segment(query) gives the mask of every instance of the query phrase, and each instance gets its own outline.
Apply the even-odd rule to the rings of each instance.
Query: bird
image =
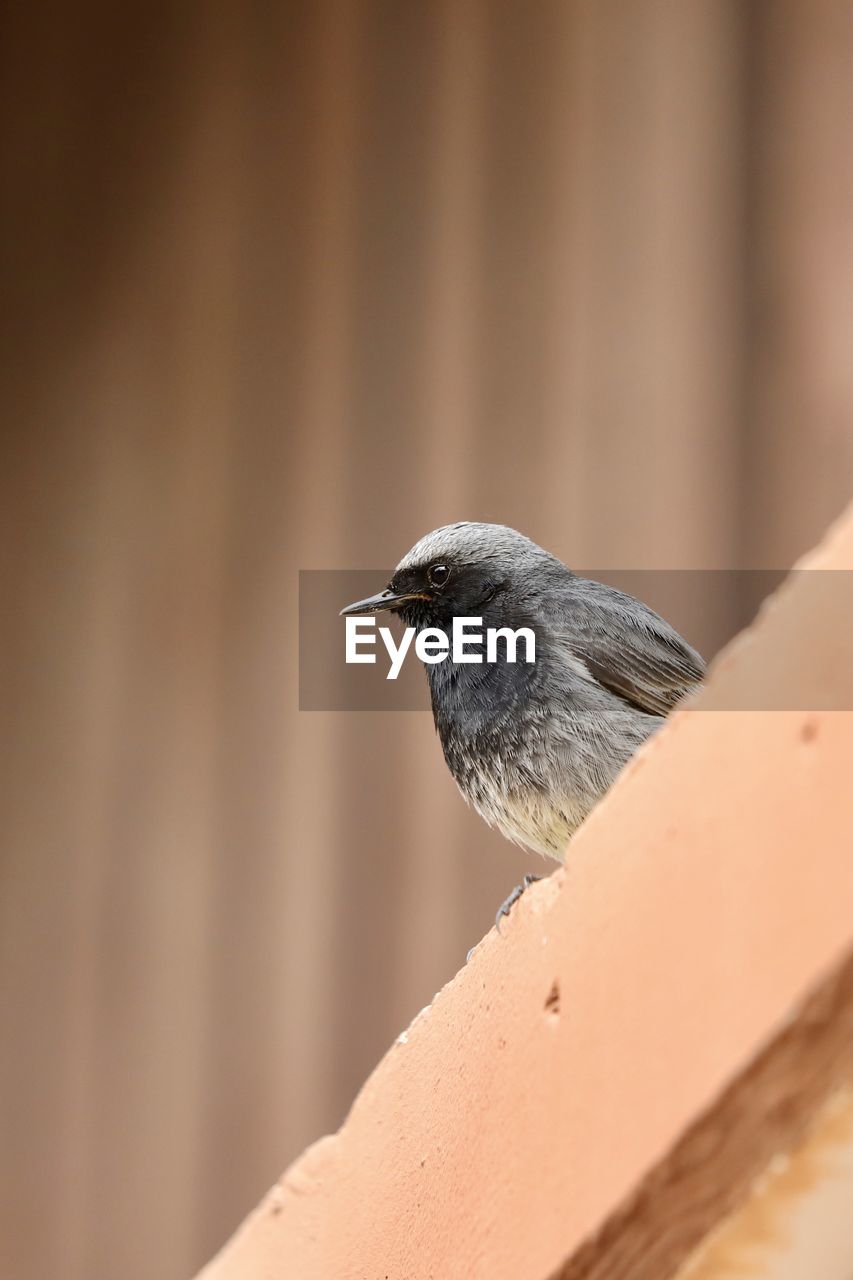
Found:
[[[669,623],[638,599],[601,582],[581,576],[520,532],[501,524],[460,521],[428,532],[403,556],[384,591],[344,607],[343,616],[391,611],[417,632],[433,627],[448,632],[456,619],[482,618],[483,628],[529,629],[535,637],[535,661],[424,662],[434,721],[447,766],[463,796],[486,822],[513,842],[563,862],[572,836],[638,749],[656,732],[672,709],[700,686],[706,672],[703,658]],[[497,926],[525,887],[538,876],[528,875],[497,912]],[[466,651],[478,653],[476,642]]]

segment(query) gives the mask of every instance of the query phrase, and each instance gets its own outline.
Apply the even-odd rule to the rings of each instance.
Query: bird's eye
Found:
[[[429,583],[436,588],[440,588],[444,586],[448,580],[450,573],[449,566],[440,563],[431,565],[427,571],[427,575]]]

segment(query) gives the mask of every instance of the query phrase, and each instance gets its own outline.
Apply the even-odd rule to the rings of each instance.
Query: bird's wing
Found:
[[[561,636],[576,656],[583,661],[593,678],[612,692],[644,712],[664,716],[703,680],[705,672],[704,660],[664,619],[639,600],[600,583],[577,578],[561,612]]]

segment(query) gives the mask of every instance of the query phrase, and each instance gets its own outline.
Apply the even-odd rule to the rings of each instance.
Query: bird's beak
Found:
[[[408,593],[398,594],[389,588],[377,594],[346,606],[340,612],[340,616],[348,616],[379,613],[386,610],[395,612],[405,603],[412,600],[430,598],[424,593]]]

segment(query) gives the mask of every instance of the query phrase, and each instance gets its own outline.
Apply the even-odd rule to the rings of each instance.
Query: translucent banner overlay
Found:
[[[753,620],[762,604],[786,579],[797,579],[796,608],[782,607],[776,617],[782,630],[775,640],[780,657],[750,681],[720,679],[718,692],[706,701],[709,710],[853,710],[853,571],[663,570],[590,571],[576,571],[634,595],[662,615],[709,663],[728,641]],[[391,662],[382,640],[376,636],[374,664],[348,664],[345,659],[345,619],[339,616],[342,607],[382,590],[390,580],[392,570],[302,570],[299,575],[299,706],[304,711],[406,711],[430,709],[425,672],[411,645],[396,680],[386,679]],[[810,634],[816,625],[824,629],[820,649],[838,656],[831,668],[822,673],[810,659]],[[399,618],[386,613],[376,615],[377,626],[389,627],[397,645],[405,629]],[[838,678],[847,662],[846,676]]]

